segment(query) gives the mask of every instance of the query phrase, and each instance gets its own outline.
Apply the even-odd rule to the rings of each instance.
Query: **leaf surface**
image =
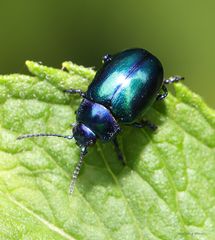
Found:
[[[92,69],[82,67],[69,62],[62,63],[65,71],[44,66],[27,60],[26,64],[33,76],[14,74],[0,77],[0,233],[0,239],[52,239],[61,240],[65,239],[74,240],[84,239],[95,240],[117,239],[130,240],[181,240],[192,239],[211,240],[215,239],[215,156],[214,152],[215,142],[215,112],[207,107],[200,97],[193,93],[181,84],[174,84],[175,95],[170,94],[163,102],[155,103],[145,117],[158,125],[158,129],[155,133],[145,129],[137,129],[124,127],[119,139],[127,165],[123,167],[117,158],[112,145],[98,143],[89,151],[77,182],[76,188],[72,197],[68,193],[69,185],[73,170],[79,158],[79,150],[73,141],[56,138],[35,138],[16,141],[17,136],[29,133],[48,133],[71,134],[70,124],[75,122],[75,112],[81,100],[78,96],[67,96],[62,90],[72,88],[79,88],[86,90],[95,73]]]

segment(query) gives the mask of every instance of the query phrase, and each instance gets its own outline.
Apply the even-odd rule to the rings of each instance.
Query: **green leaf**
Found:
[[[67,62],[62,65],[67,71],[46,67],[34,62],[27,61],[27,65],[33,76],[29,76],[14,74],[6,76],[0,76],[0,229],[0,239],[6,240],[29,239],[82,239],[97,240],[116,239],[131,240],[135,239],[154,240],[180,240],[193,239],[210,240],[215,239],[215,160],[214,156],[215,138],[215,112],[208,108],[199,96],[191,92],[183,84],[175,84],[175,96],[170,94],[166,100],[155,104],[145,116],[159,126],[155,134],[146,129],[136,129],[124,127],[119,139],[127,164],[124,168],[118,160],[111,144],[105,144],[97,143],[89,152],[82,169],[74,192],[71,197],[68,192],[71,176],[79,157],[79,150],[73,141],[56,138],[35,138],[16,141],[17,137],[22,134],[46,132],[50,133],[71,134],[70,124],[75,122],[75,112],[81,100],[78,96],[69,96],[63,93],[62,89],[79,88],[86,90],[95,73],[93,70]]]

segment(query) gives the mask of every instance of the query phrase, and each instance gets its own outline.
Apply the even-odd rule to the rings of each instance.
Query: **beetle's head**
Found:
[[[75,140],[77,145],[81,148],[85,148],[89,146],[94,144],[96,141],[96,136],[91,129],[90,129],[85,125],[81,123],[78,123],[74,126],[73,131],[73,136]]]

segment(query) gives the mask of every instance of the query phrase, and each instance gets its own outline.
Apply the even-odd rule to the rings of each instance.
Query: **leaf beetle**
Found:
[[[70,187],[70,193],[74,192],[75,183],[82,165],[84,156],[86,155],[88,147],[94,144],[98,139],[104,142],[112,141],[119,159],[124,165],[124,161],[117,140],[117,136],[120,131],[120,125],[125,124],[132,127],[142,128],[146,126],[155,131],[156,126],[147,120],[136,122],[139,116],[143,115],[151,106],[157,100],[162,100],[168,95],[168,91],[165,85],[179,81],[184,78],[180,76],[173,76],[167,79],[163,78],[163,68],[161,62],[154,56],[145,49],[138,48],[134,48],[112,55],[107,54],[103,58],[103,65],[96,74],[93,80],[85,93],[79,89],[71,89],[65,90],[66,93],[75,94],[79,94],[83,99],[76,113],[76,118],[77,122],[73,125],[73,134],[69,136],[65,136],[57,134],[51,134],[45,133],[23,135],[17,138],[20,139],[33,137],[50,136],[62,137],[68,139],[75,139],[76,143],[81,149],[80,159],[74,171]]]

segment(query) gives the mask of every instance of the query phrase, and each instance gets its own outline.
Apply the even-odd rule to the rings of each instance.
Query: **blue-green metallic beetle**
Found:
[[[158,59],[150,53],[143,49],[137,48],[135,49],[129,49],[120,53],[111,56],[107,54],[103,58],[103,67],[98,71],[88,89],[85,93],[80,90],[74,89],[64,90],[68,93],[78,93],[83,99],[76,114],[77,123],[73,124],[73,135],[69,136],[64,136],[56,134],[33,134],[21,136],[18,139],[43,136],[55,136],[70,139],[74,138],[81,151],[80,160],[74,172],[70,188],[70,193],[74,191],[75,182],[79,173],[83,160],[84,155],[87,153],[87,148],[95,143],[97,139],[105,142],[112,141],[119,158],[124,165],[124,162],[116,137],[120,130],[120,123],[139,128],[147,126],[153,130],[157,129],[155,125],[146,120],[135,122],[139,116],[146,112],[156,100],[162,100],[167,96],[168,92],[165,85],[170,83],[177,82],[184,78],[179,76],[174,76],[165,80],[163,77],[163,69],[162,65]]]

